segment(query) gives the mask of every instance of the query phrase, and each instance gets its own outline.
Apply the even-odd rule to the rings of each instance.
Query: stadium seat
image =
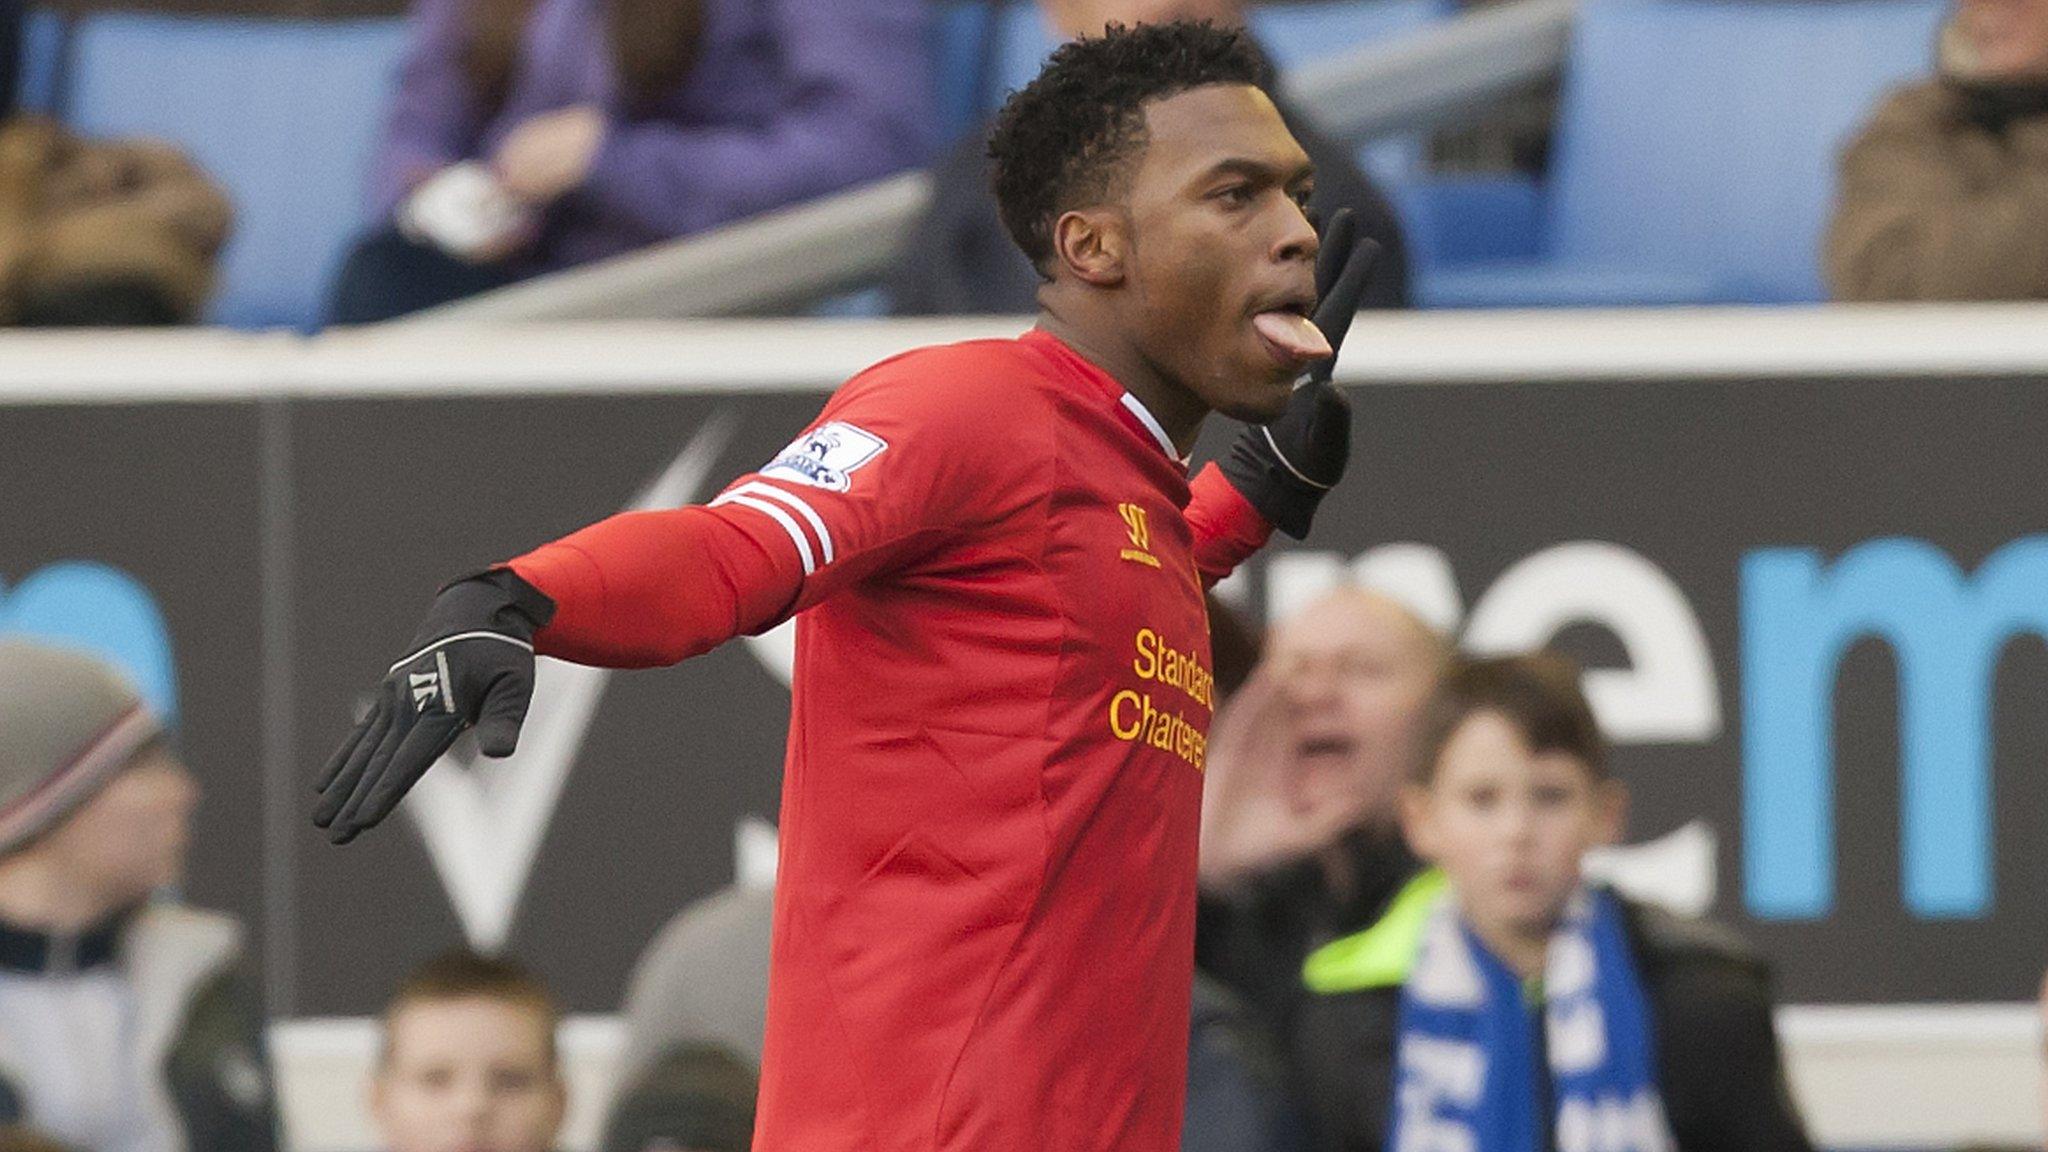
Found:
[[[1411,269],[1422,270],[1488,261],[1532,260],[1541,256],[1543,221],[1542,188],[1536,180],[1516,173],[1430,175],[1393,184],[1387,189],[1404,227]]]
[[[32,9],[25,17],[22,32],[20,70],[16,95],[19,107],[25,111],[54,115],[60,113],[60,87],[69,27],[67,19],[63,14],[49,9]]]
[[[1263,5],[1252,9],[1251,24],[1278,67],[1284,70],[1369,44],[1417,31],[1457,14],[1455,0],[1308,0],[1301,2]],[[1427,162],[1426,136],[1412,134],[1373,141],[1359,150],[1358,163],[1376,180],[1389,187],[1419,178]]]
[[[1458,5],[1450,0],[1300,0],[1296,2],[1263,4],[1251,9],[1251,25],[1276,65],[1285,70],[1354,48],[1426,27],[1456,13]]]
[[[1933,40],[1944,6],[1935,0],[1587,0],[1575,26],[1545,208],[1546,257],[1537,263],[1436,269],[1418,278],[1418,296],[1426,306],[1505,306],[1802,302],[1822,299],[1818,248],[1832,198],[1836,154],[1889,86],[1931,70]]]
[[[81,130],[101,134],[154,136],[177,143],[226,186],[236,205],[236,221],[211,319],[238,327],[311,327],[347,240],[360,228],[365,171],[393,82],[404,33],[397,20],[311,21],[106,14],[80,18],[73,39],[64,105],[68,120]]]
[[[996,6],[999,0],[940,0],[934,5],[929,27],[940,141],[948,143],[980,122],[990,104],[990,69]]]

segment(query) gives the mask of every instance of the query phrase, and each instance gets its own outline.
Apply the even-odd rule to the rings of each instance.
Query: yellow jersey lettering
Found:
[[[1134,639],[1135,656],[1132,669],[1141,679],[1163,683],[1179,689],[1194,701],[1213,711],[1214,677],[1194,654],[1176,649],[1164,642],[1155,631],[1145,628],[1139,630]]]
[[[1158,679],[1160,641],[1156,634],[1148,628],[1138,630],[1134,641],[1136,656],[1133,662],[1133,669],[1139,678],[1150,681]]]
[[[1109,711],[1110,726],[1113,734],[1120,740],[1134,741],[1143,730],[1143,709],[1149,706],[1149,701],[1135,691],[1127,689],[1117,693],[1111,700]],[[1127,705],[1139,713],[1138,717],[1126,724],[1123,709]]]

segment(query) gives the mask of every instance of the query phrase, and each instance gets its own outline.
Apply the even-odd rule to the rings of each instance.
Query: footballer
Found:
[[[1350,410],[1328,377],[1373,254],[1340,218],[1321,239],[1304,212],[1314,173],[1265,92],[1260,59],[1243,34],[1201,23],[1120,28],[1066,45],[998,114],[989,148],[1004,225],[1044,277],[1036,326],[1022,337],[919,349],[878,364],[848,381],[787,449],[701,507],[617,515],[444,589],[363,722],[325,768],[315,821],[342,842],[380,821],[466,726],[487,755],[511,752],[531,693],[534,654],[614,668],[668,665],[796,616],[796,666],[781,813],[781,855],[755,1148],[782,1152],[1170,1152],[1178,1147],[1186,1066],[1201,794],[1214,682],[1204,591],[1280,530],[1299,537],[1349,455]],[[1189,477],[1189,449],[1211,411],[1250,422],[1225,459]]]

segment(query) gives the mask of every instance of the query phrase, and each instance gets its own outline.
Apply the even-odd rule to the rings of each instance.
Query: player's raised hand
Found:
[[[1316,275],[1318,303],[1312,320],[1331,346],[1331,356],[1316,363],[1295,390],[1285,411],[1268,424],[1248,426],[1219,465],[1227,478],[1271,524],[1297,539],[1305,537],[1320,499],[1341,479],[1349,459],[1351,420],[1350,403],[1331,382],[1334,367],[1380,247],[1376,240],[1357,237],[1354,214],[1347,208],[1335,212],[1321,238]]]
[[[498,569],[448,584],[437,597],[404,656],[388,670],[370,711],[323,768],[313,820],[341,845],[388,816],[406,791],[442,756],[464,728],[475,726],[479,749],[487,756],[504,757],[514,751],[534,685],[533,636],[553,616],[553,601],[508,569]]]

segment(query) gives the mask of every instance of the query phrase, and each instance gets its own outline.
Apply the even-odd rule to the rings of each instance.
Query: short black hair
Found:
[[[1535,753],[1563,752],[1584,764],[1594,782],[1608,780],[1607,745],[1581,686],[1581,668],[1570,659],[1548,651],[1487,658],[1457,657],[1447,671],[1425,712],[1423,754],[1416,764],[1416,782],[1426,785],[1433,781],[1438,760],[1455,732],[1470,718],[1481,713],[1497,713],[1509,721]]]
[[[1077,39],[1058,47],[1032,83],[1010,95],[996,116],[988,147],[994,193],[1005,229],[1043,276],[1049,274],[1053,254],[1052,227],[1062,213],[1106,196],[1125,165],[1146,141],[1143,104],[1196,88],[1221,84],[1265,87],[1268,77],[1264,59],[1246,33],[1205,22],[1177,22],[1131,27],[1111,23],[1102,36]]]

